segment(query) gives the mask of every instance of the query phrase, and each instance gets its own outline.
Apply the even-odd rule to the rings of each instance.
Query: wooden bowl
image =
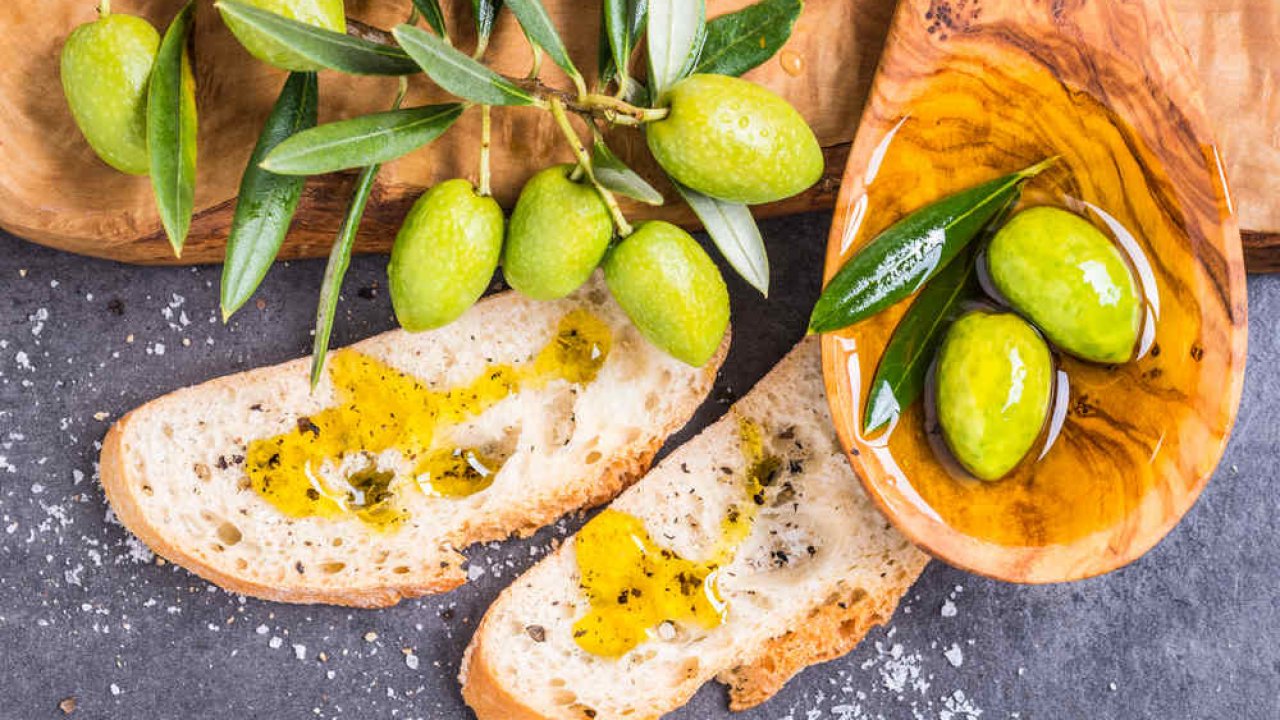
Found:
[[[840,438],[867,490],[896,527],[929,553],[954,566],[1002,580],[1035,583],[1073,580],[1111,571],[1140,557],[1170,531],[1194,502],[1219,461],[1236,415],[1246,358],[1247,304],[1239,228],[1187,53],[1178,42],[1163,0],[901,0],[850,156],[830,238],[826,267],[827,279],[863,244],[905,214],[953,192],[1059,154],[1061,163],[1028,185],[1024,200],[1096,208],[1133,232],[1141,251],[1150,261],[1155,340],[1144,358],[1109,368],[1060,357],[1059,368],[1070,376],[1069,406],[1061,433],[1046,455],[999,481],[986,483],[949,474],[931,449],[921,401],[908,406],[891,432],[866,438],[860,421],[868,387],[882,351],[909,301],[823,339],[826,386]]]

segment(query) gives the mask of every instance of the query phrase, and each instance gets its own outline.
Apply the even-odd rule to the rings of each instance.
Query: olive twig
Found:
[[[508,78],[514,84],[530,93],[541,103],[545,103],[554,98],[558,99],[567,110],[588,118],[597,118],[613,124],[633,127],[663,119],[670,113],[668,108],[646,108],[637,106],[609,96],[596,93],[588,93],[580,98],[576,97],[573,93],[550,86],[540,80],[531,78],[520,79]]]
[[[490,160],[491,134],[491,106],[482,104],[481,109],[482,124],[481,129],[479,183],[479,194],[488,197],[491,193],[490,175],[491,177]]]
[[[98,7],[98,12],[101,17],[108,17],[111,13],[111,0],[100,0]]]
[[[599,183],[595,176],[589,154],[574,130],[565,111],[565,103],[557,96],[553,95],[550,100],[550,109],[576,158],[579,166],[594,186],[607,206],[621,237],[628,237],[634,230],[623,214],[613,193]]]
[[[592,110],[601,110],[609,122],[617,122],[618,117],[623,116],[635,120],[637,124],[662,120],[669,114],[669,108],[645,108],[633,105],[617,97],[601,94],[587,94],[581,98],[581,104],[586,108]]]

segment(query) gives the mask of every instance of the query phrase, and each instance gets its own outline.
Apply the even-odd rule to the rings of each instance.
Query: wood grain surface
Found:
[[[1148,353],[1131,363],[1105,367],[1058,357],[1058,367],[1070,378],[1065,424],[1047,454],[988,484],[948,473],[932,445],[938,429],[916,401],[889,432],[871,437],[861,434],[861,406],[884,345],[909,303],[904,302],[858,325],[824,337],[824,364],[832,410],[843,442],[868,490],[895,524],[916,543],[953,565],[1001,579],[1026,582],[1068,581],[1109,571],[1142,555],[1178,522],[1213,473],[1235,420],[1246,356],[1247,306],[1239,233],[1220,160],[1188,55],[1170,32],[1171,16],[1163,0],[1025,2],[1021,0],[902,0],[855,140],[828,248],[827,277],[864,243],[904,214],[953,192],[1059,154],[1059,164],[1027,185],[1023,205],[1054,204],[1073,207],[1119,237],[1131,232],[1149,275],[1154,337]]]
[[[10,68],[0,75],[0,227],[37,242],[85,254],[143,263],[175,263],[163,238],[146,180],[119,175],[97,160],[75,128],[58,88],[57,54],[71,28],[93,19],[95,3],[84,0],[0,3],[0,44]],[[1280,187],[1280,136],[1274,130],[1280,110],[1280,92],[1271,92],[1280,72],[1280,52],[1275,51],[1280,5],[1270,0],[1176,0],[1203,75],[1221,80],[1209,85],[1210,107],[1230,107],[1214,116],[1226,130],[1228,171],[1235,181],[1245,227],[1268,232],[1246,235],[1252,268],[1280,269],[1280,211],[1270,199]],[[759,215],[770,216],[831,207],[852,135],[887,31],[895,0],[807,0],[793,38],[779,56],[748,76],[785,95],[808,118],[827,152],[828,176],[805,195],[758,209]],[[194,44],[202,119],[196,217],[183,263],[214,262],[221,258],[239,179],[259,130],[283,81],[283,74],[251,59],[225,30],[209,0],[200,0]],[[358,251],[386,251],[409,205],[425,188],[442,179],[475,176],[478,118],[471,112],[437,144],[385,167],[359,239]],[[495,193],[508,207],[526,178],[546,164],[570,159],[547,116],[533,109],[502,110],[495,115]],[[283,258],[327,255],[351,190],[353,175],[338,174],[310,180]],[[323,75],[322,121],[384,109],[394,92],[395,80]],[[593,67],[600,3],[545,0],[581,67]],[[527,47],[508,12],[501,14],[489,56],[500,70],[522,75],[528,64]],[[347,0],[349,14],[384,29],[404,20],[408,0]],[[116,11],[140,14],[163,27],[182,4],[177,0],[116,0]],[[616,148],[651,178],[658,176],[637,132],[623,129],[612,136]],[[663,186],[671,202],[664,208],[626,207],[633,218],[660,216],[692,226],[693,215]],[[446,1],[460,44],[470,45],[468,1]],[[750,4],[751,0],[709,0],[709,12],[714,16]],[[416,80],[409,102],[426,102],[439,97],[424,80]],[[568,83],[549,67],[545,80],[564,87]]]

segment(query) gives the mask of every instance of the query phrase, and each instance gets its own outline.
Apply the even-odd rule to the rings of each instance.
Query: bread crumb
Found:
[[[65,714],[68,715],[74,712],[77,706],[77,701],[75,697],[67,697],[58,704],[59,709]]]
[[[951,599],[946,599],[940,609],[940,615],[943,617],[955,617],[958,612],[956,605]]]
[[[98,421],[103,421],[110,417],[110,413],[104,411],[94,412],[93,418]]]
[[[375,642],[378,638],[378,633],[370,631],[364,635],[364,639],[366,643],[371,643]]]

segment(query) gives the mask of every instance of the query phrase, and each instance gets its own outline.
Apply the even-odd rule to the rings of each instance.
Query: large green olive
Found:
[[[727,329],[729,317],[729,299],[727,289],[719,270],[709,256],[687,232],[667,222],[653,221],[643,224],[609,253],[604,262],[606,282],[615,298],[631,320],[650,341],[678,359],[693,366],[702,366],[714,355]]]
[[[497,267],[502,248],[504,215],[494,198],[478,195],[467,180],[455,179],[438,184],[420,198],[411,209],[395,241],[388,269],[391,298],[397,318],[404,328],[414,332],[438,327],[450,323],[471,307],[487,288]]]
[[[973,310],[962,316],[949,329],[938,354],[935,379],[935,411],[945,440],[956,459],[973,475],[984,480],[995,480],[1009,473],[1029,452],[1040,435],[1050,408],[1054,364],[1046,343],[1032,326],[1015,314]]]
[[[160,42],[160,36],[154,27],[144,19],[124,14],[109,14],[93,22],[78,26],[68,37],[61,54],[61,77],[64,93],[76,122],[92,148],[106,162],[120,171],[137,175],[149,173],[146,128],[146,115],[148,82]]]
[[[570,180],[571,165],[558,165],[543,170],[532,177],[523,188],[512,213],[503,262],[504,277],[513,288],[529,297],[540,300],[550,300],[564,297],[584,284],[604,256],[613,233],[613,222],[607,206],[597,190],[591,185]]]
[[[346,33],[346,20],[343,0],[239,0],[245,4],[275,13],[284,17],[324,29],[340,33]],[[262,61],[283,69],[297,71],[312,71],[322,69],[319,65],[298,54],[275,40],[248,26],[224,12],[223,20],[243,46],[255,57]]]
[[[1092,223],[1066,210],[1045,206],[1021,211],[996,233],[987,251],[987,267],[992,284],[1013,308],[1032,321],[1053,343],[1067,353],[1088,361],[1117,364],[1131,359],[1138,341],[1144,306],[1132,271],[1118,247]]]
[[[703,194],[733,202],[755,204],[770,202],[793,196],[813,185],[822,176],[824,161],[820,145],[802,116],[781,97],[751,82],[721,75],[693,75],[677,83],[668,94],[669,116],[647,125],[647,144],[660,165],[677,181]]]

